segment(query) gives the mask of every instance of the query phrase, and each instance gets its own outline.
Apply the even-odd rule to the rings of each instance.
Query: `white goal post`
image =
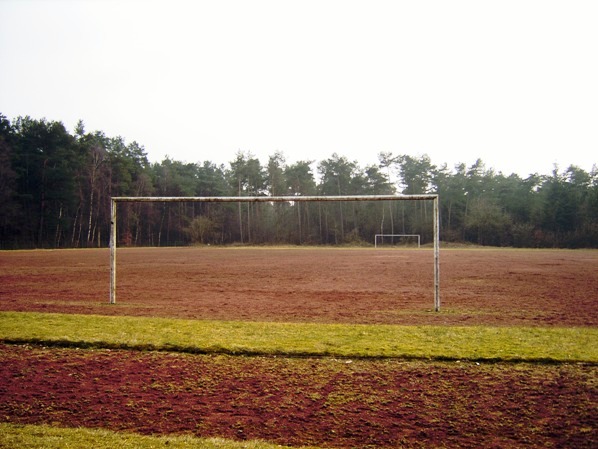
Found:
[[[384,237],[392,237],[390,238],[399,237],[416,237],[417,239],[417,247],[420,248],[421,246],[421,241],[420,234],[376,234],[374,239],[375,241],[375,248],[377,248],[378,244],[379,237],[382,242]]]
[[[341,196],[256,196],[234,197],[111,197],[110,260],[111,267],[110,282],[110,304],[116,304],[116,260],[117,238],[117,204],[123,202],[205,202],[210,203],[237,202],[256,203],[263,202],[267,203],[284,202],[292,203],[299,202],[332,202],[367,201],[433,201],[434,272],[434,309],[437,313],[440,309],[439,280],[439,229],[440,225],[439,216],[439,196],[435,194],[421,194],[417,195],[363,195]]]

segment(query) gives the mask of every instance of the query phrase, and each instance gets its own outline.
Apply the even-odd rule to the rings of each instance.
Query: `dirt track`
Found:
[[[58,349],[0,345],[0,421],[108,428],[146,433],[184,433],[240,439],[256,438],[291,445],[319,445],[325,447],[493,447],[497,448],[546,447],[594,448],[598,446],[598,367],[578,365],[491,364],[205,356],[124,351]],[[532,251],[454,250],[441,252],[442,312],[432,313],[432,253],[428,251],[213,249],[120,249],[117,305],[108,305],[109,253],[105,250],[0,253],[0,310],[33,310],[51,312],[117,314],[215,319],[365,323],[578,326],[597,326],[598,315],[594,309],[598,287],[598,253],[594,251]]]

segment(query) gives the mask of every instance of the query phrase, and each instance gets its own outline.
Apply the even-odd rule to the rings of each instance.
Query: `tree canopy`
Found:
[[[374,161],[365,167],[336,153],[319,161],[302,160],[289,163],[282,152],[273,153],[264,164],[249,152],[238,152],[234,160],[220,165],[209,160],[188,163],[166,158],[160,162],[149,162],[144,146],[134,141],[129,143],[121,136],[109,137],[100,131],[87,132],[81,120],[71,134],[61,122],[21,116],[11,121],[0,113],[0,249],[108,246],[111,196],[260,196],[404,194],[439,193],[442,241],[484,245],[526,247],[598,247],[598,170],[595,165],[590,173],[573,165],[562,170],[556,167],[550,175],[531,174],[527,177],[496,172],[479,159],[468,165],[464,162],[452,167],[437,165],[426,155],[417,156],[384,152],[373,156]],[[137,203],[125,204],[119,212],[119,245],[257,244],[319,244],[372,243],[374,233],[421,233],[423,242],[431,240],[431,212],[425,203],[296,203],[255,204],[191,203],[163,204]]]

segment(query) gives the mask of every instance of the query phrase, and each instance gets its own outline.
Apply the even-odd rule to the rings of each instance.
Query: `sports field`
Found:
[[[189,435],[247,441],[259,440],[282,445],[328,447],[590,447],[598,446],[598,366],[597,347],[598,251],[442,249],[440,258],[441,312],[433,312],[433,251],[428,249],[204,248],[119,248],[117,262],[117,304],[109,305],[109,250],[77,250],[0,252],[0,398],[0,418],[5,436],[36,433],[29,428],[8,427],[8,423],[93,428],[157,435]],[[106,317],[138,317],[117,322],[114,336],[94,338],[110,325]],[[378,335],[400,335],[391,345]],[[305,336],[301,343],[287,336],[294,332]],[[270,349],[262,334],[271,335],[275,349]],[[182,331],[196,325],[195,339]],[[341,345],[327,331],[346,337]],[[424,349],[409,349],[417,339]],[[0,446],[7,445],[8,437],[0,437]]]
[[[440,266],[442,314],[433,313],[433,255],[431,250],[316,249],[214,248],[139,248],[117,250],[117,305],[109,306],[109,250],[18,251],[0,253],[0,310],[167,317],[203,319],[295,322],[456,325],[597,326],[598,251],[538,250],[441,250]]]

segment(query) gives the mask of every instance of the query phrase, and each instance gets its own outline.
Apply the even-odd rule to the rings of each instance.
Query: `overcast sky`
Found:
[[[572,163],[590,172],[598,157],[598,0],[405,1],[253,0],[232,1],[38,0],[0,0],[0,112],[11,119],[21,115],[62,121],[71,133],[80,118],[88,131],[98,130],[142,144],[153,163],[167,156],[180,161],[229,163],[238,151],[251,152],[264,163],[276,150],[285,153],[288,162],[326,159],[335,152],[365,165],[376,164],[381,151],[418,156],[427,153],[435,164],[463,162],[470,166],[479,157],[488,167],[507,174],[551,173],[555,162],[563,170]]]

